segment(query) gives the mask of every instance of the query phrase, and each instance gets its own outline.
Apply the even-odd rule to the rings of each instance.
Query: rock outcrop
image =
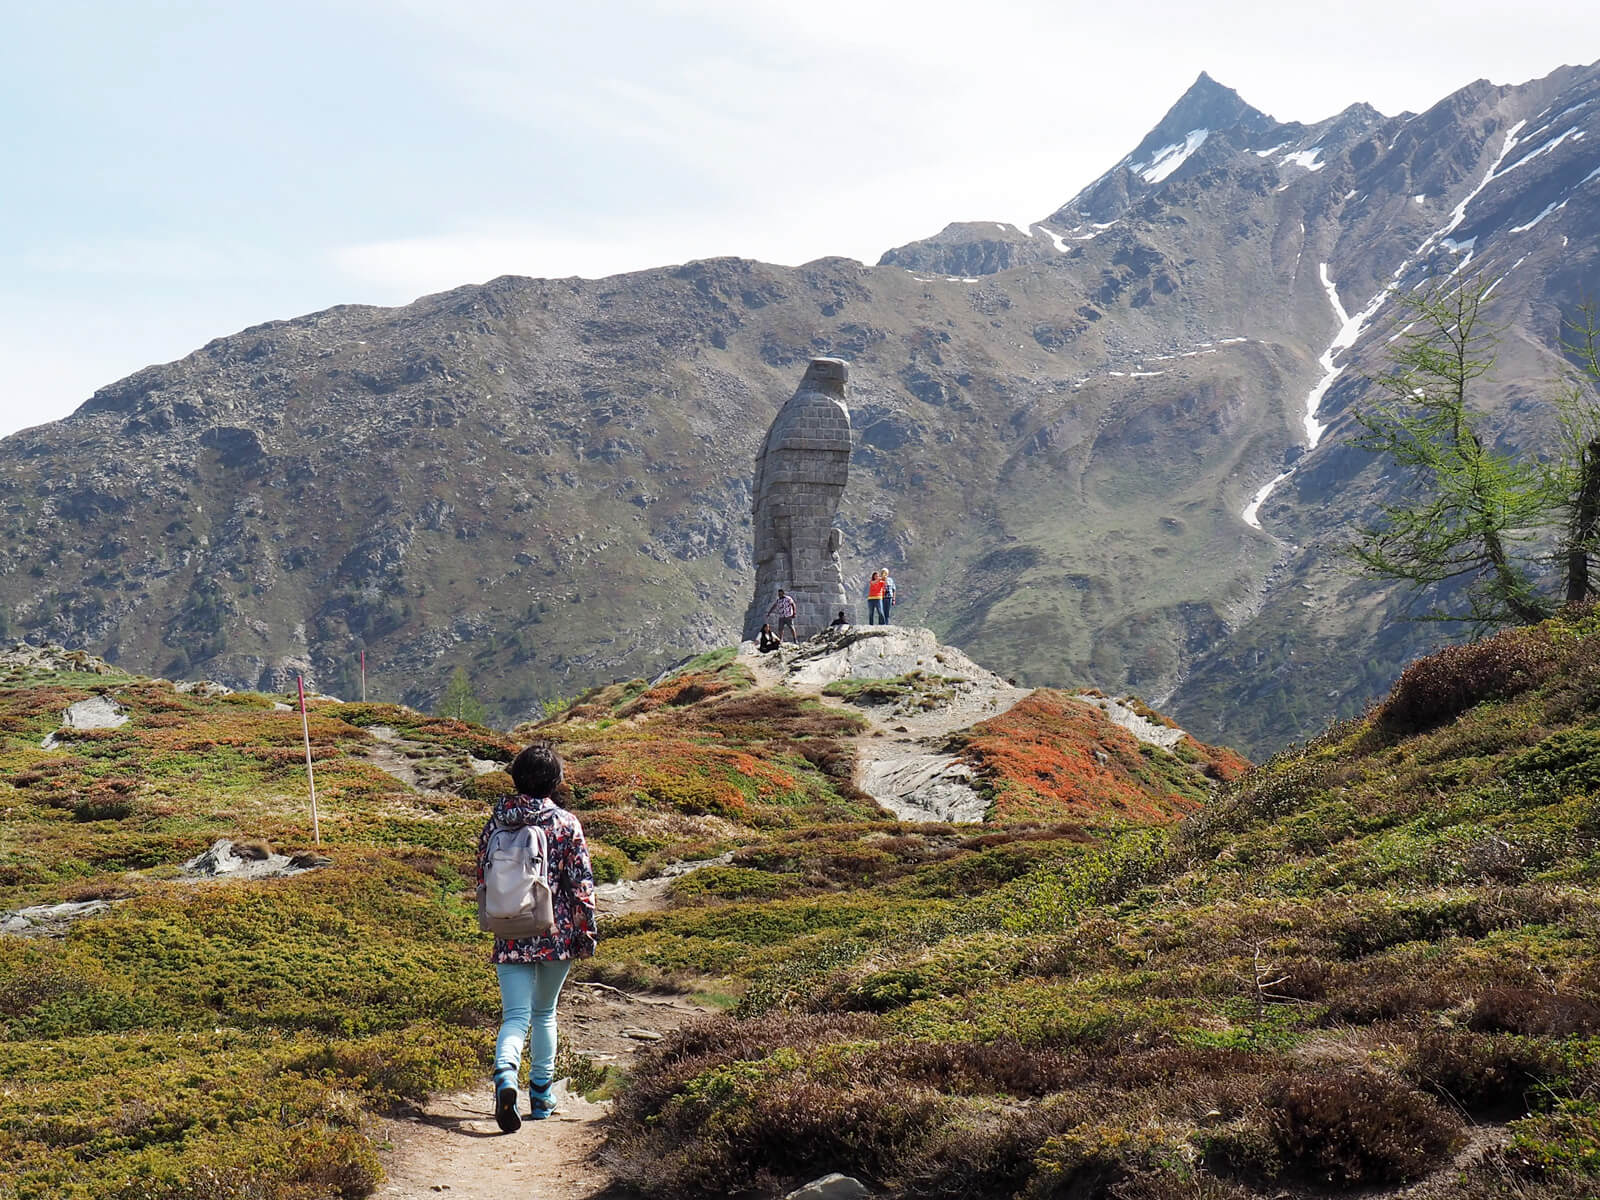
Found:
[[[856,785],[900,820],[977,824],[989,817],[993,781],[985,779],[984,755],[969,752],[974,736],[1014,740],[1017,735],[988,725],[1031,697],[1053,696],[1078,715],[1074,730],[1052,740],[1057,751],[1080,759],[1086,800],[1117,789],[1116,745],[1156,759],[1176,761],[1182,742],[1201,753],[1200,761],[1214,753],[1133,697],[1111,698],[1096,692],[1035,693],[991,672],[954,647],[941,644],[932,630],[898,625],[828,629],[800,644],[762,655],[750,641],[739,652],[759,682],[859,707],[870,723],[869,733],[857,739]]]

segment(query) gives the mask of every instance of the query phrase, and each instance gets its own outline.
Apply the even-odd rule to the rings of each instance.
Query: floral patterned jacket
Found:
[[[500,799],[480,836],[477,854],[477,884],[483,886],[489,839],[496,822],[511,828],[537,824],[545,830],[550,856],[550,878],[556,929],[551,935],[522,939],[495,938],[491,963],[527,963],[590,957],[595,953],[597,933],[594,879],[586,842],[578,819],[548,798],[541,799],[520,795]]]

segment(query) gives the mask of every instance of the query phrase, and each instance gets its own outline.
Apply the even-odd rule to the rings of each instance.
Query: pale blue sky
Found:
[[[345,302],[402,303],[420,294],[505,273],[597,275],[724,253],[794,263],[833,253],[873,261],[882,250],[963,219],[1039,220],[1132,147],[1202,68],[1280,119],[1317,120],[1361,99],[1390,112],[1424,107],[1478,76],[1514,83],[1600,56],[1600,35],[1575,0],[1531,0],[1508,22],[1504,5],[1363,0],[1303,6],[1251,0],[1084,5],[1050,0],[947,2],[648,0],[584,6],[529,0],[236,0],[0,1],[6,34],[0,52],[0,434],[66,414],[100,385],[250,324]]]

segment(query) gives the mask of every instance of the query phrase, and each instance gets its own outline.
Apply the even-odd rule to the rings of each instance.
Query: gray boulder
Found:
[[[72,730],[89,730],[120,727],[129,720],[126,709],[108,696],[100,695],[76,702],[63,712],[62,727]],[[60,743],[53,732],[40,744],[46,750],[55,749]]]
[[[236,847],[232,840],[224,838],[216,841],[206,850],[183,864],[183,874],[195,879],[241,880],[286,877],[328,865],[332,861],[319,854],[305,853],[288,856],[274,852],[260,843],[243,844]]]

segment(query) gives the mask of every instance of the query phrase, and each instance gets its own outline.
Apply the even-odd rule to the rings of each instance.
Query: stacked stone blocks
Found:
[[[755,592],[745,618],[744,637],[754,638],[782,587],[796,599],[796,626],[802,637],[824,628],[842,608],[849,612],[838,554],[841,536],[833,524],[847,482],[851,441],[850,417],[846,401],[848,363],[836,358],[813,359],[797,391],[777,414],[756,459],[753,519],[757,576]]]

